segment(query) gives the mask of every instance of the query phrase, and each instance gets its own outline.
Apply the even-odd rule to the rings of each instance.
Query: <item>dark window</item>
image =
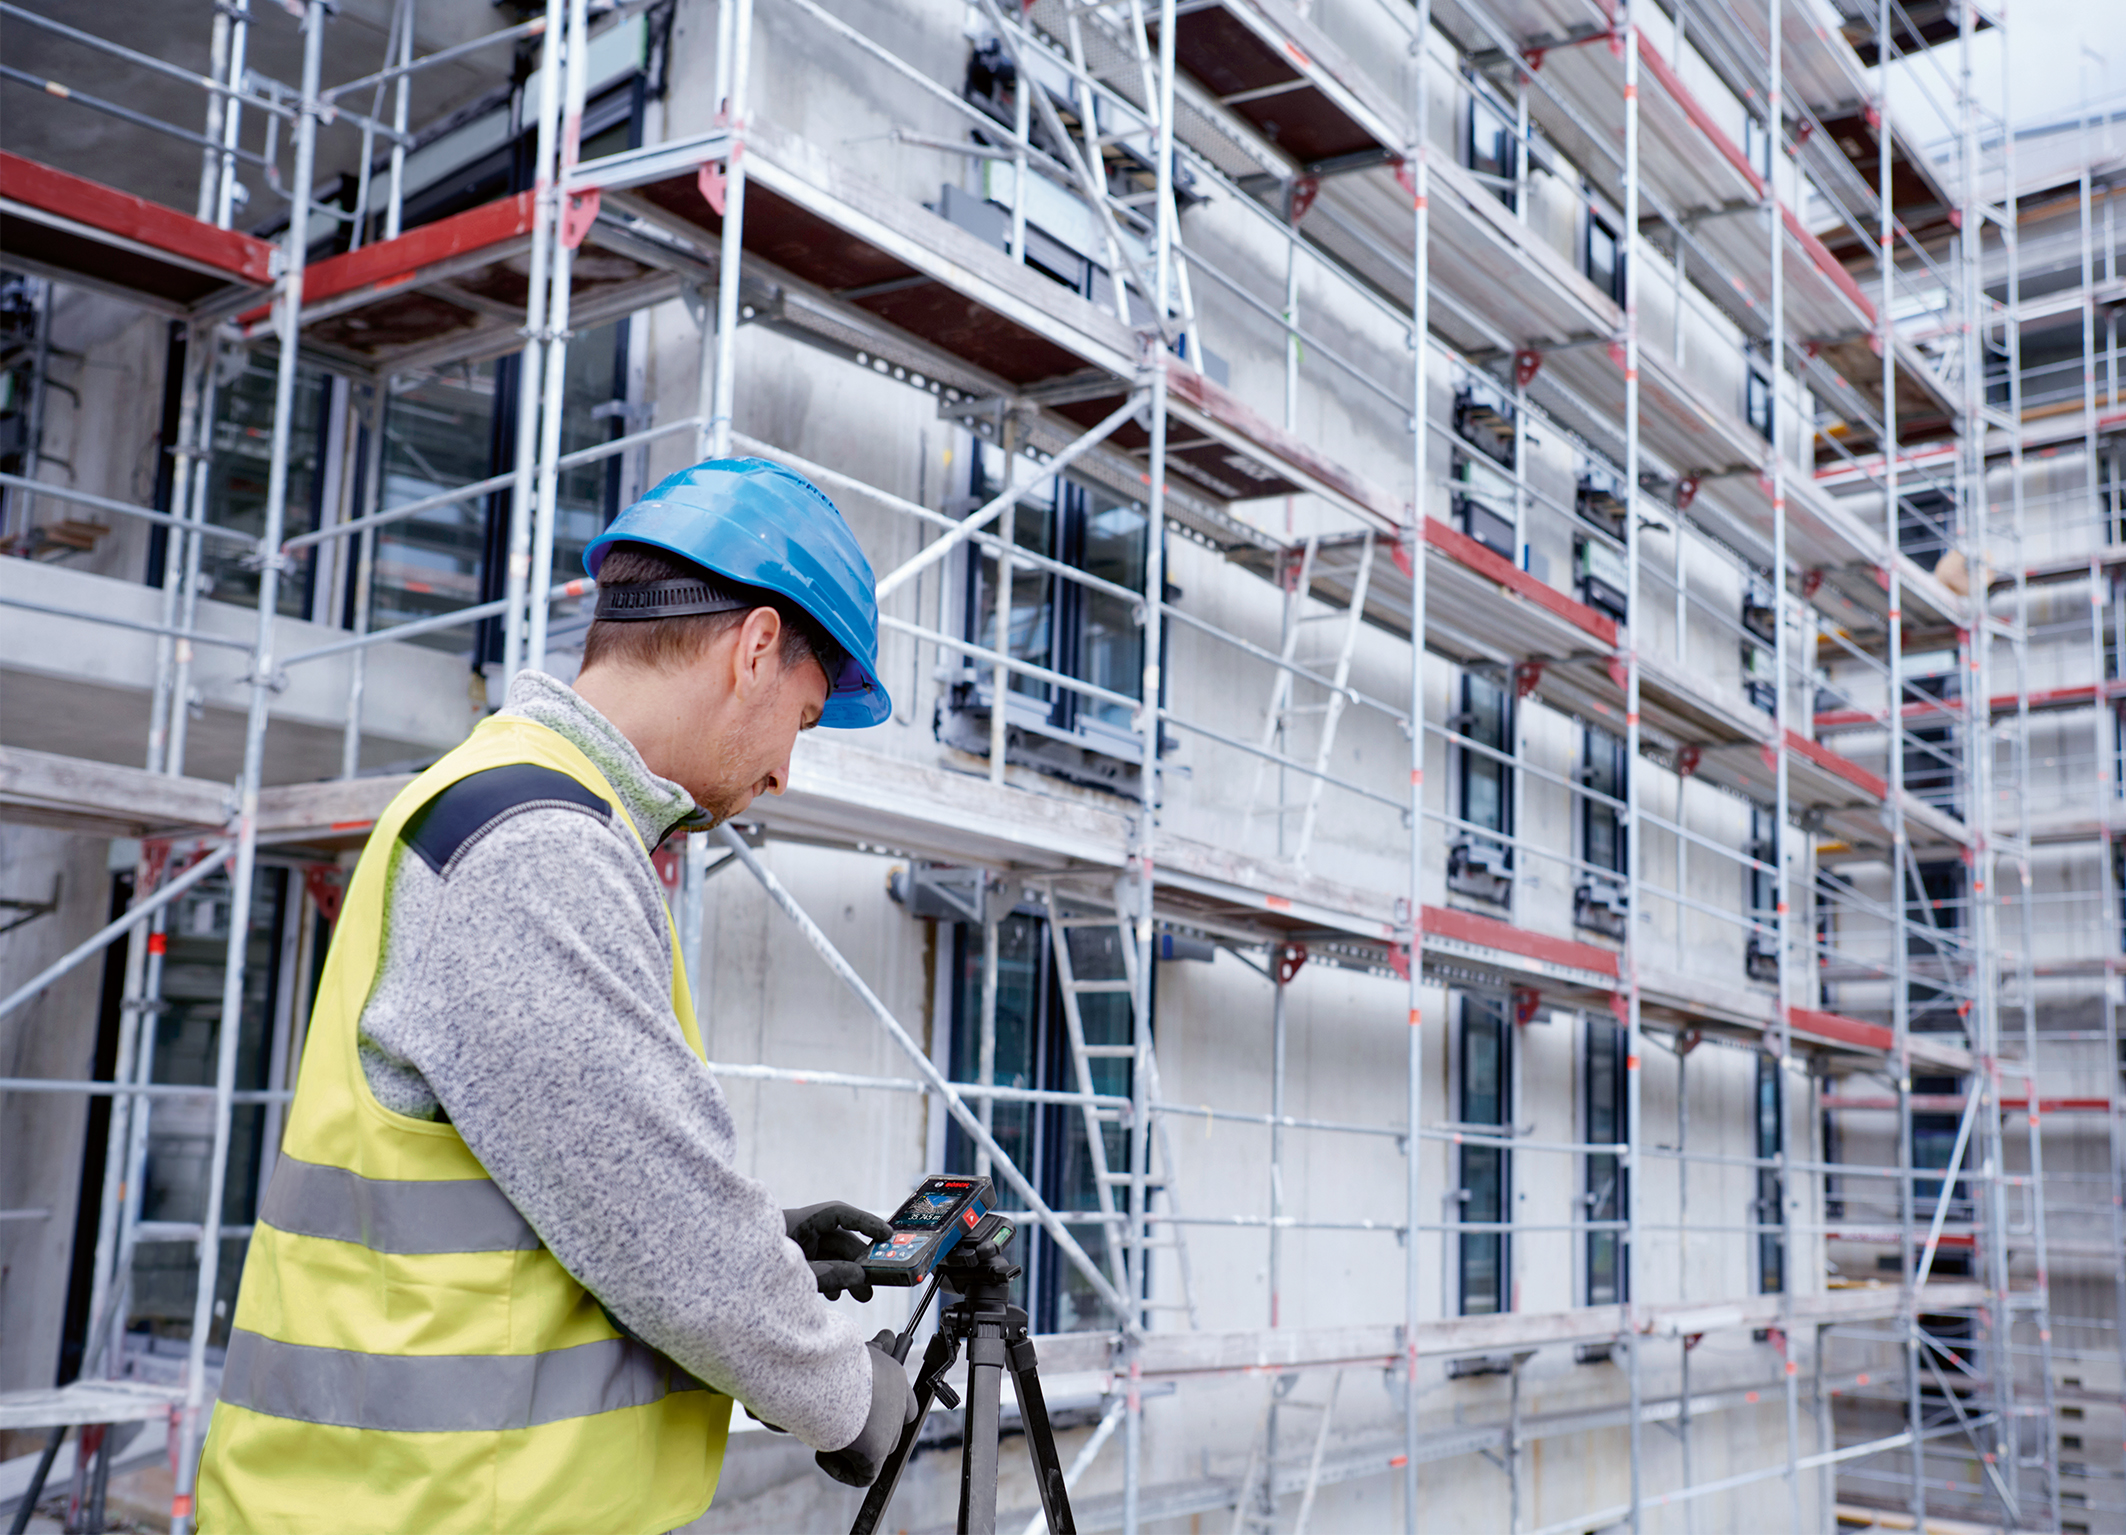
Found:
[[[1455,891],[1503,905],[1510,902],[1513,859],[1508,839],[1512,834],[1513,768],[1493,752],[1510,756],[1513,750],[1512,697],[1504,687],[1482,676],[1464,672],[1461,681],[1461,709],[1446,723],[1471,743],[1454,747],[1459,770],[1457,815],[1468,825],[1458,833],[1449,855],[1449,885]],[[1499,837],[1483,837],[1481,830],[1499,833]]]
[[[1617,1144],[1627,1141],[1628,1112],[1625,1029],[1609,1019],[1590,1015],[1586,1024],[1583,1074],[1586,1098],[1586,1141]],[[1623,1232],[1592,1230],[1586,1233],[1587,1305],[1618,1304],[1628,1298],[1627,1250]],[[1589,1223],[1624,1221],[1628,1205],[1627,1175],[1620,1158],[1607,1154],[1590,1154],[1586,1157],[1584,1205]]]
[[[2103,674],[2106,681],[2120,680],[2122,657],[2126,657],[2126,581],[2114,574],[2109,583],[2108,600],[2101,613],[2100,626],[2102,638]],[[2121,528],[2121,538],[2126,541],[2126,527]]]
[[[1786,1247],[1783,1226],[1783,1181],[1777,1168],[1761,1167],[1757,1170],[1755,1199],[1752,1205],[1752,1223],[1761,1228],[1782,1227],[1778,1230],[1760,1229],[1756,1236],[1759,1293],[1776,1293],[1786,1289]],[[1783,1082],[1780,1061],[1760,1053],[1756,1059],[1755,1111],[1755,1155],[1762,1160],[1777,1157],[1782,1149]]]
[[[994,1080],[1001,1085],[1073,1092],[1079,1090],[1054,966],[1048,922],[1039,915],[1013,914],[1000,923]],[[1097,1211],[1099,1196],[1082,1111],[1074,1107],[999,1102],[993,1112],[993,1135],[1053,1208],[1067,1212]],[[1105,1328],[1113,1321],[1106,1307],[1045,1232],[1030,1225],[1016,1252],[1027,1271],[1014,1285],[1014,1299],[1029,1310],[1037,1332]],[[979,1081],[983,947],[980,928],[961,922],[954,925],[950,1073],[954,1081]],[[1080,982],[1121,978],[1120,933],[1112,926],[1069,929],[1073,970]],[[1131,1043],[1130,998],[1121,993],[1083,993],[1079,999],[1081,1021],[1089,1045]],[[1131,1091],[1131,1062],[1125,1058],[1094,1058],[1090,1065],[1094,1090],[1122,1096]],[[1070,1230],[1096,1263],[1106,1265],[1111,1235],[1099,1222],[1073,1222]],[[957,1126],[947,1121],[947,1170],[969,1172],[975,1167],[975,1146]],[[1102,1126],[1106,1159],[1112,1171],[1127,1169],[1128,1147],[1123,1126]]]
[[[1966,965],[1958,946],[1963,941],[1965,870],[1960,861],[1945,860],[1918,864],[1916,881],[1909,873],[1905,880],[1908,1018],[1911,1030],[1923,1032],[1955,1032],[1962,1028],[1955,985]]]
[[[1755,804],[1751,805],[1751,834],[1746,853],[1757,863],[1772,865],[1772,871],[1748,865],[1745,870],[1747,914],[1753,924],[1746,943],[1746,971],[1751,979],[1772,984],[1778,980],[1778,922],[1779,878],[1775,872],[1780,862],[1779,829],[1774,811]]]
[[[1774,439],[1774,400],[1768,373],[1753,351],[1748,360],[1745,387],[1745,419],[1767,442]]]
[[[241,370],[217,391],[206,483],[206,515],[209,522],[255,535],[263,531],[268,499],[277,360],[265,352],[246,352]],[[288,537],[316,528],[324,491],[319,469],[332,442],[332,408],[343,387],[315,366],[300,363],[289,429],[284,531]],[[232,541],[204,540],[199,557],[208,592],[221,601],[255,604],[261,575]],[[281,577],[276,608],[282,615],[301,618],[311,616],[311,586],[317,566],[316,548],[305,548]]]
[[[512,354],[491,362],[463,363],[405,379],[389,400],[385,421],[383,509],[424,498],[447,488],[508,471],[514,461],[519,359]],[[513,492],[507,486],[473,502],[441,506],[380,530],[377,538],[371,626],[383,629],[500,596]],[[627,326],[624,321],[575,334],[566,358],[561,451],[570,454],[623,432]],[[558,477],[553,568],[557,580],[580,574],[582,549],[618,513],[618,456],[562,471]],[[447,630],[416,637],[413,642],[458,653],[468,649],[467,630]]]
[[[1466,1126],[1497,1127],[1502,1132],[1510,1127],[1511,1031],[1502,999],[1465,995],[1461,998],[1462,1022],[1458,1120]],[[1508,1287],[1508,1238],[1502,1230],[1462,1232],[1459,1250],[1460,1310],[1464,1315],[1491,1314],[1511,1309]],[[1460,1221],[1495,1226],[1509,1223],[1510,1157],[1504,1147],[1465,1145],[1460,1150]]]
[[[1009,655],[1133,699],[1142,697],[1143,631],[1132,602],[1015,562],[1005,625]],[[1013,516],[1012,543],[1137,593],[1145,589],[1149,519],[1140,504],[1066,479],[1035,486],[1020,501]],[[1120,775],[1116,763],[1134,764],[1142,759],[1134,708],[1081,694],[1019,673],[1007,685],[1007,706],[1013,759],[1110,784]],[[954,691],[951,718],[940,721],[941,735],[955,746],[986,757],[994,682],[988,668],[977,664]],[[968,640],[989,649],[997,643],[996,560],[982,553],[968,560]],[[977,444],[973,489],[976,504],[989,500],[1003,484],[1002,454],[990,445]],[[1104,765],[1084,760],[1087,752],[1101,754]]]
[[[227,876],[218,874],[185,893],[170,909],[161,1007],[154,1015],[153,1080],[157,1083],[196,1086],[214,1083],[223,1025],[221,980],[233,903]],[[237,1050],[236,1086],[241,1092],[268,1088],[289,878],[286,870],[262,869],[252,891]],[[211,1133],[207,1115],[172,1112],[152,1116],[139,1214],[149,1221],[198,1222],[204,1214]],[[129,1328],[165,1337],[188,1336],[200,1275],[191,1245],[146,1241],[134,1250]],[[230,1153],[220,1218],[233,1226],[253,1221],[258,1177],[266,1150],[266,1106],[241,1103],[232,1111]],[[223,1343],[249,1239],[243,1235],[224,1235],[211,1342]]]
[[[511,353],[489,361],[457,363],[397,378],[386,403],[379,508],[386,509],[510,470],[515,463],[520,357]],[[471,502],[442,506],[378,530],[370,627],[381,630],[503,596],[513,490],[507,486]],[[575,452],[627,432],[628,322],[578,330],[569,341],[563,391],[561,452]],[[531,187],[532,134],[528,129],[408,197],[404,212],[408,230]],[[553,571],[558,580],[581,574],[580,551],[619,512],[620,457],[560,471],[557,489]],[[585,107],[581,159],[590,160],[640,144],[643,86],[638,75],[605,91]],[[410,641],[452,653],[471,652],[476,665],[500,660],[504,622],[496,616],[472,628],[441,630]],[[557,611],[549,641],[562,645],[571,628]],[[358,463],[366,463],[365,431],[354,434]]]
[[[1581,859],[1591,868],[1583,869],[1575,895],[1575,922],[1578,926],[1623,939],[1628,912],[1624,875],[1628,834],[1621,804],[1627,793],[1626,743],[1618,737],[1592,726],[1583,730],[1583,756],[1580,778],[1593,797],[1581,796]]]
[[[1616,226],[1602,216],[1590,212],[1586,221],[1586,236],[1583,254],[1583,270],[1590,281],[1616,302],[1624,302],[1625,278],[1624,261]]]
[[[1512,482],[1491,469],[1487,462],[1458,452],[1453,457],[1451,474],[1456,486],[1450,501],[1458,529],[1512,563],[1517,563],[1514,490]]]
[[[1509,209],[1516,208],[1516,184],[1519,162],[1519,147],[1514,125],[1509,117],[1480,93],[1472,93],[1468,115],[1468,136],[1465,146],[1465,163]]]
[[[1948,548],[1957,526],[1955,501],[1949,493],[1938,490],[1906,491],[1899,496],[1898,517],[1898,548],[1923,569],[1933,571]]]
[[[1742,625],[1748,637],[1741,642],[1741,658],[1745,693],[1754,705],[1768,714],[1777,714],[1776,647],[1777,612],[1770,587],[1753,577],[1749,582],[1742,605]]]
[[[1580,600],[1622,622],[1629,621],[1628,572],[1625,555],[1610,543],[1594,536],[1581,535],[1574,538],[1576,583]]]

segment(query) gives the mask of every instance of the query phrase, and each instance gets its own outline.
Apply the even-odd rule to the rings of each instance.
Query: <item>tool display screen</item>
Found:
[[[960,1239],[980,1223],[992,1194],[988,1178],[934,1174],[923,1182],[889,1220],[893,1235],[876,1243],[862,1262],[868,1278],[875,1284],[910,1286],[921,1283]]]

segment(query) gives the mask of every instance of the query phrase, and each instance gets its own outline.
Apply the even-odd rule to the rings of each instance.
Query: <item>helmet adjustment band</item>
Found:
[[[745,610],[760,605],[756,600],[737,597],[703,579],[681,578],[624,586],[599,588],[595,613],[596,621],[624,622],[645,621]]]

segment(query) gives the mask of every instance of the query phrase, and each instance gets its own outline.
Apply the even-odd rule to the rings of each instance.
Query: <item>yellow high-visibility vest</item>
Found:
[[[567,775],[629,823],[614,791],[587,757],[553,730],[521,718],[492,717],[399,795],[377,823],[349,886],[320,984],[282,1150],[252,1237],[198,1487],[202,1535],[403,1532],[425,1535],[657,1535],[698,1517],[709,1505],[720,1473],[732,1402],[616,1328],[596,1300],[541,1243],[452,1126],[394,1114],[371,1094],[358,1056],[357,1025],[381,963],[388,889],[408,820],[451,784],[486,769],[529,763]],[[672,1005],[689,1047],[704,1052],[670,918]]]

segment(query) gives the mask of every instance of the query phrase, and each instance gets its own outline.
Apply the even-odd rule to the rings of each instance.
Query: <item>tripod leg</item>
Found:
[[[995,1535],[1001,1379],[1007,1355],[1001,1318],[981,1318],[974,1334],[967,1340],[968,1378],[958,1529],[960,1535]]]
[[[851,1535],[873,1535],[893,1497],[934,1398],[933,1382],[949,1367],[957,1350],[957,1343],[941,1330],[929,1342],[915,1389],[917,1414],[904,1428],[900,1440],[869,1490],[851,1530]]]
[[[1007,1353],[1048,1529],[1051,1535],[1075,1535],[1074,1518],[1037,1371],[1036,1351],[1020,1314]]]

